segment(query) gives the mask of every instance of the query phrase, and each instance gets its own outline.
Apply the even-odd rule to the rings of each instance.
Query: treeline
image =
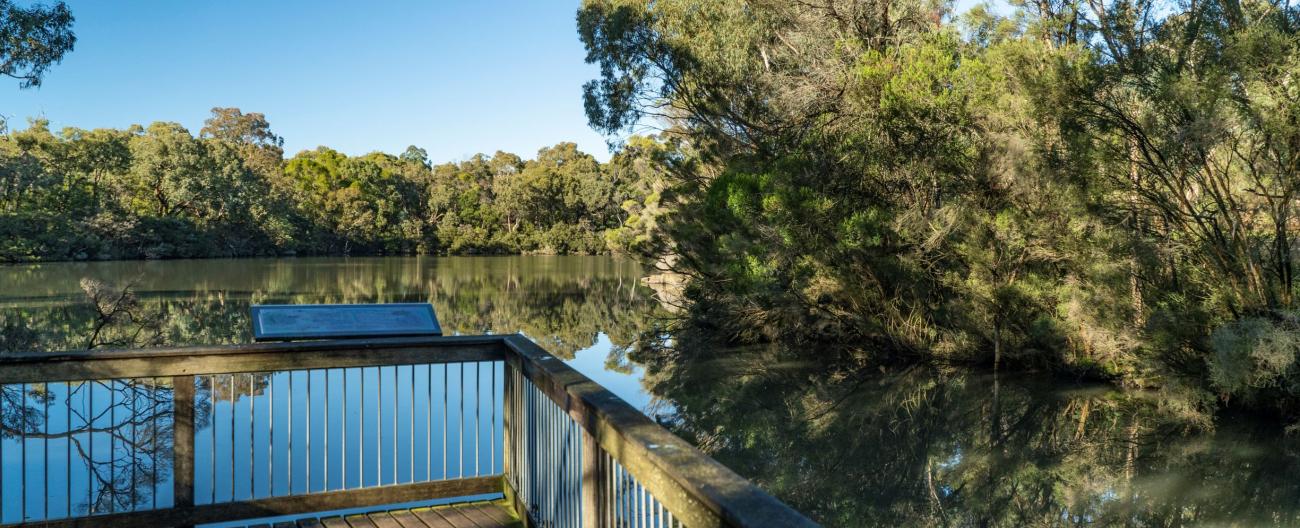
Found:
[[[687,291],[696,319],[735,341],[854,344],[862,357],[917,357],[1082,373],[1135,385],[1182,389],[1194,405],[1219,403],[1294,410],[1300,385],[1300,313],[1294,288],[1300,206],[1300,6],[1277,1],[1056,0],[1018,3],[1009,17],[982,6],[955,17],[946,2],[807,1],[586,0],[578,14],[578,31],[602,76],[585,87],[589,119],[599,129],[618,132],[653,118],[690,145],[695,163],[672,165],[673,214],[660,221],[664,249],[692,279]]]
[[[639,236],[638,215],[647,200],[656,203],[657,159],[669,154],[666,143],[637,137],[605,164],[567,142],[539,150],[534,160],[503,152],[476,156],[461,162],[432,165],[424,150],[412,146],[398,156],[379,152],[353,157],[322,147],[284,159],[283,140],[273,133],[264,115],[217,107],[197,136],[178,124],[158,122],[143,128],[85,130],[70,128],[54,133],[42,119],[0,137],[0,261],[217,257],[310,254],[418,254],[517,253],[594,254],[633,248]]]

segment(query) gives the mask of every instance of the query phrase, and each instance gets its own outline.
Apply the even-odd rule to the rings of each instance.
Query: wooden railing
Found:
[[[467,336],[320,341],[224,346],[0,355],[0,524],[7,526],[180,526],[503,493],[528,525],[543,527],[816,526],[807,519],[660,427],[634,408],[521,336]]]

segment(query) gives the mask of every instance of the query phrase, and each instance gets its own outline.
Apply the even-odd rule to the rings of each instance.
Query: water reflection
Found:
[[[500,475],[504,459],[502,439],[505,365],[499,361],[224,374],[156,380],[151,378],[3,385],[0,389],[0,523],[50,520],[172,507],[173,503],[173,462],[181,453],[193,452],[193,502],[200,505],[400,484]],[[177,392],[171,383],[193,383],[192,401],[184,397],[179,402],[193,410],[194,428],[186,442],[193,450],[176,449]]]
[[[0,267],[0,350],[54,350],[158,342],[177,344],[246,342],[251,338],[247,306],[258,303],[375,302],[433,302],[448,333],[524,332],[581,370],[788,503],[828,526],[1074,526],[1300,525],[1300,455],[1295,442],[1274,425],[1239,417],[1218,417],[1214,430],[1180,415],[1174,401],[1146,394],[1023,376],[994,378],[981,372],[923,367],[883,372],[873,368],[828,369],[830,351],[734,350],[681,334],[664,350],[639,345],[659,343],[657,304],[639,283],[641,271],[634,263],[601,257],[503,257],[252,260],[82,263]],[[136,384],[105,383],[5,386],[0,425],[0,523],[17,519],[20,512],[103,511],[171,502],[170,459],[148,454],[170,446],[170,379]],[[271,430],[288,431],[288,374],[267,373],[196,380],[196,441],[212,438],[217,461],[266,443]],[[415,458],[399,444],[398,479],[459,475],[460,463],[493,467],[496,447],[442,462],[435,450],[453,442],[428,437],[428,417],[389,435],[393,416],[375,407],[363,432],[366,449],[393,450],[382,439],[416,437]],[[279,451],[258,451],[232,464],[219,465],[196,482],[201,501],[281,493],[290,486],[256,469],[290,464]],[[83,278],[109,285],[134,281],[130,318],[105,318],[117,296],[104,289],[98,303],[89,301]],[[73,452],[68,488],[43,479],[42,452]],[[335,460],[327,486],[357,485],[361,463]],[[394,478],[389,455],[380,464],[365,463],[365,484]],[[43,492],[21,495],[23,476],[33,485],[54,484],[47,511]],[[307,429],[305,399],[295,399],[294,437]],[[147,416],[161,404],[155,423],[128,418],[132,401]],[[340,373],[312,374],[315,384],[342,387]],[[335,395],[327,399],[348,410],[350,432],[361,412]],[[324,466],[313,466],[311,490],[325,487]],[[415,390],[428,390],[430,374],[416,371]],[[25,454],[14,434],[32,432]],[[48,403],[53,410],[48,421],[36,418]],[[70,399],[71,418],[56,411]],[[309,425],[324,436],[323,418]],[[294,468],[307,468],[306,458],[294,458]],[[417,415],[428,412],[429,403],[415,405]],[[291,489],[306,489],[306,474]],[[347,449],[363,443],[354,433]],[[328,430],[342,428],[341,414]],[[156,482],[157,494],[141,491]],[[49,471],[68,472],[56,462]]]
[[[0,457],[4,460],[0,476],[0,522],[68,517],[166,507],[171,504],[172,386],[154,379],[124,379],[0,386]]]
[[[679,351],[642,352],[652,392],[676,403],[672,427],[723,463],[828,526],[1288,526],[1300,524],[1300,452],[1277,428],[1241,420],[1222,419],[1214,432],[1203,432],[1151,395],[1025,376],[995,378],[991,374],[920,366],[892,372],[846,370],[836,373],[792,359],[794,355],[771,349],[730,350],[686,359]]]
[[[604,257],[387,257],[383,258],[333,258],[64,263],[0,266],[0,350],[69,350],[103,346],[126,347],[166,344],[220,344],[252,341],[248,306],[267,303],[327,303],[432,302],[445,332],[467,334],[524,332],[555,354],[567,358],[594,344],[603,332],[619,351],[639,338],[658,305],[639,282],[642,270],[635,262]],[[127,285],[132,295],[119,305],[130,313],[105,321],[105,315]]]

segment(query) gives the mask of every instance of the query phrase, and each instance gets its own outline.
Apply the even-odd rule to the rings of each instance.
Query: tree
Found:
[[[62,61],[63,57],[73,49],[76,39],[72,29],[74,18],[64,2],[58,2],[52,6],[36,5],[25,7],[17,6],[10,0],[0,0],[0,74],[19,80],[22,88],[38,87],[49,67]]]

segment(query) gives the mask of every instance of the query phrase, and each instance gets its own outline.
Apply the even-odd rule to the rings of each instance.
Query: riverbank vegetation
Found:
[[[666,165],[671,177],[653,232],[650,253],[689,277],[690,321],[735,342],[781,341],[814,354],[832,344],[850,344],[870,359],[917,358],[1050,370],[1177,392],[1199,409],[1230,405],[1295,413],[1300,383],[1300,321],[1294,291],[1295,239],[1300,216],[1300,7],[1281,2],[1111,0],[1018,2],[1004,14],[988,4],[958,15],[944,2],[587,0],[578,14],[578,31],[601,74],[584,88],[590,123],[609,133],[655,125],[679,141],[691,161]]]
[[[636,247],[640,230],[636,217],[648,199],[655,204],[658,159],[667,153],[666,143],[637,137],[605,164],[567,142],[540,150],[532,160],[504,152],[434,165],[422,149],[411,147],[397,155],[383,153],[349,156],[324,146],[285,158],[282,143],[262,114],[217,107],[197,135],[175,123],[157,123],[125,129],[50,129],[47,121],[33,120],[27,128],[0,135],[0,261],[215,257],[308,254],[458,254],[513,253],[596,254]]]

